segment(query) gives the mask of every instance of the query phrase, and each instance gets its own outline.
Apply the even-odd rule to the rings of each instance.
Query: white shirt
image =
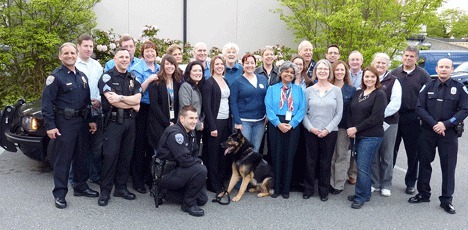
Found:
[[[89,82],[88,83],[90,90],[91,99],[96,99],[100,101],[101,101],[101,98],[98,87],[98,82],[100,78],[103,73],[103,68],[99,62],[91,58],[88,59],[88,62],[85,62],[78,57],[75,65],[77,69],[83,72],[87,77]]]
[[[401,85],[398,79],[395,79],[395,81],[393,85],[389,103],[388,103],[384,113],[384,118],[391,116],[396,113],[400,109],[402,97],[402,90]],[[387,72],[387,73],[379,77],[380,81],[382,81],[389,72]]]

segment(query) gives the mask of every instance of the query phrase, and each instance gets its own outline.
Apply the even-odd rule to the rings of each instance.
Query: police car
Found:
[[[41,101],[39,100],[27,103],[24,99],[19,99],[15,104],[6,106],[1,114],[0,133],[0,146],[6,150],[12,152],[17,152],[18,148],[27,156],[32,159],[39,161],[44,161],[49,163],[53,162],[53,157],[55,142],[48,138],[41,111]]]

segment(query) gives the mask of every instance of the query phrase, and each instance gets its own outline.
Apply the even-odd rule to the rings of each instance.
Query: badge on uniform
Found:
[[[85,77],[83,76],[82,75],[82,80],[84,84],[84,88],[86,88],[86,86],[87,82]]]
[[[105,73],[102,77],[102,79],[104,83],[108,82],[111,78],[110,75],[106,74]]]
[[[130,80],[129,90],[132,90],[134,87],[134,81],[132,80]]]
[[[175,135],[175,139],[177,143],[181,145],[182,143],[183,145],[184,140],[184,136],[181,134],[179,133]]]
[[[262,84],[259,84],[259,87],[262,89],[266,87]]]
[[[457,92],[457,88],[456,87],[452,87],[450,92],[451,92],[452,95],[455,95]]]
[[[46,84],[47,86],[53,83],[55,79],[56,78],[52,75],[48,76],[48,77],[46,81]]]

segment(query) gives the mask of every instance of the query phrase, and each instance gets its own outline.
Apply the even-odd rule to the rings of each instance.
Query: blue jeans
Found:
[[[246,138],[248,140],[252,143],[254,147],[254,151],[258,152],[262,141],[265,130],[265,121],[263,118],[262,120],[255,122],[248,122],[242,121],[242,133]]]
[[[361,203],[363,203],[369,200],[371,196],[371,185],[372,183],[371,178],[372,164],[376,154],[381,144],[383,137],[357,137],[356,142],[356,152],[357,174],[357,180],[355,188],[355,196],[354,201]]]

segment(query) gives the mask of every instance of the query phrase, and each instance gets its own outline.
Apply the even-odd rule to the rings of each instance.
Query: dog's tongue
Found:
[[[227,155],[233,148],[234,147],[230,147],[226,149],[224,155]]]

